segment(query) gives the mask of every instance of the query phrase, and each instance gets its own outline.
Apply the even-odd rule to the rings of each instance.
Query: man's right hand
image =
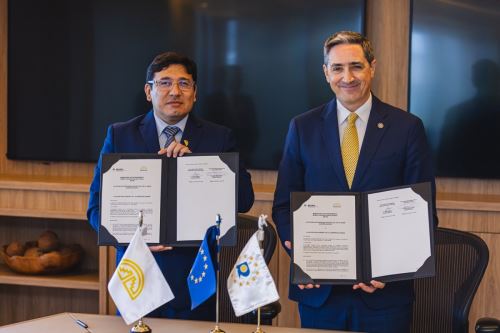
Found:
[[[306,289],[319,288],[320,288],[320,285],[318,284],[311,284],[303,285],[305,284],[300,284],[299,283],[298,288],[302,290]],[[290,241],[285,241],[284,243],[285,247],[289,249],[290,250],[292,249],[292,245]]]
[[[174,248],[170,246],[160,245],[152,245],[154,246],[149,246],[149,248],[151,251],[152,252],[159,252],[171,250]]]

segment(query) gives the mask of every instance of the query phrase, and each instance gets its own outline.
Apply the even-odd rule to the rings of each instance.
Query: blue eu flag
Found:
[[[211,297],[216,291],[216,278],[214,264],[211,256],[210,249],[214,247],[215,240],[219,230],[217,226],[211,226],[207,231],[204,239],[200,247],[190,272],[187,278],[187,282],[191,298],[191,309],[194,309]]]

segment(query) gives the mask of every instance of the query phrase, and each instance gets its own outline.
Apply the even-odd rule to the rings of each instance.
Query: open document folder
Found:
[[[149,244],[160,244],[180,246],[198,246],[203,238],[208,227],[214,223],[216,217],[219,213],[223,220],[221,227],[221,244],[230,246],[236,243],[237,186],[239,161],[238,153],[221,153],[217,154],[189,154],[182,157],[172,158],[155,154],[104,154],[102,158],[100,211],[101,215],[98,237],[98,245],[123,245],[129,243],[136,229],[139,212],[143,212],[145,227],[147,231],[143,238]]]
[[[295,192],[291,193],[292,237],[293,241],[291,279],[294,284],[350,284],[360,282],[368,282],[373,279],[383,282],[402,280],[433,276],[435,271],[433,234],[434,226],[431,187],[430,183],[420,183],[414,185],[360,193],[327,193]]]

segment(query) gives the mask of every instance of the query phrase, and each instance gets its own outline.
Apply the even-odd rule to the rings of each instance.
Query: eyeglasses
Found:
[[[195,83],[192,81],[185,79],[179,79],[178,81],[170,79],[163,79],[159,80],[151,80],[146,82],[150,84],[155,84],[158,89],[161,90],[166,91],[170,90],[175,86],[173,85],[177,84],[178,88],[183,91],[189,91],[193,87]]]

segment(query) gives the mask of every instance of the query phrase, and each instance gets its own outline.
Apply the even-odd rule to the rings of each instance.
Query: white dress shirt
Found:
[[[358,115],[355,125],[357,130],[359,145],[360,151],[362,146],[363,141],[366,131],[368,121],[371,110],[372,104],[372,97],[371,92],[368,100],[354,112]],[[337,114],[339,130],[340,143],[342,143],[344,132],[347,126],[348,122],[348,116],[352,113],[342,105],[337,98]]]
[[[180,130],[175,136],[175,141],[179,143],[181,139],[184,131],[189,114],[185,116],[182,120],[175,124],[168,124],[165,122],[160,118],[153,112],[157,130],[158,134],[159,144],[161,148],[164,147],[165,144],[167,140],[167,135],[162,131],[168,126],[175,126],[179,128]]]

